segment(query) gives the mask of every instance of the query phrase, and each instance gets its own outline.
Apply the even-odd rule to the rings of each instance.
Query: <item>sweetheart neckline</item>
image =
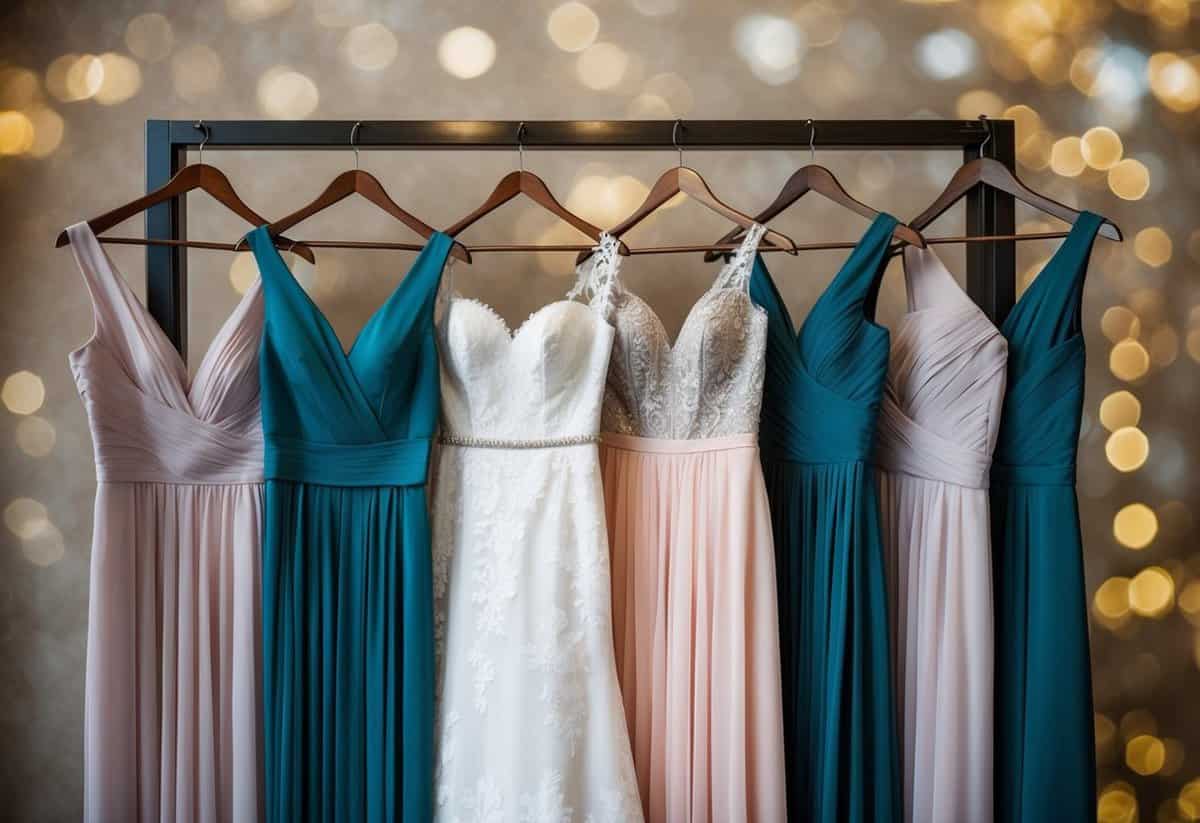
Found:
[[[448,299],[450,304],[470,304],[480,309],[497,322],[504,332],[510,344],[515,343],[533,320],[552,308],[563,306],[577,306],[593,317],[604,327],[612,329],[612,325],[587,303],[567,298],[554,301],[543,305],[531,313],[513,330],[503,316],[490,304],[480,299],[455,294]]]

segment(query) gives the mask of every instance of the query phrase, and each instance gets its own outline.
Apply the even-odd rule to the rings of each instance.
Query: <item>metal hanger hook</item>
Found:
[[[982,158],[984,148],[992,138],[992,130],[989,119],[986,114],[980,114],[979,119],[984,125],[986,134],[985,138],[979,147],[979,153]]]
[[[526,132],[526,126],[523,120],[518,126],[516,139],[517,145],[519,165],[519,170],[523,172],[525,170],[524,151],[524,136]]]
[[[198,164],[203,164],[203,153],[204,147],[211,137],[211,129],[205,124],[203,120],[199,120],[194,123],[194,128],[202,131],[204,136],[198,148]]]
[[[809,143],[810,155],[810,164],[815,164],[815,125],[814,120],[810,118],[806,121],[810,129],[810,139]]]
[[[350,138],[350,145],[354,151],[355,159],[355,168],[357,171],[360,167],[360,151],[356,140],[357,134],[361,126],[361,121],[357,121],[351,129]]]
[[[678,134],[683,128],[682,118],[678,118],[675,122],[672,131],[672,143],[678,153],[678,166],[683,167],[683,149],[678,140]]]

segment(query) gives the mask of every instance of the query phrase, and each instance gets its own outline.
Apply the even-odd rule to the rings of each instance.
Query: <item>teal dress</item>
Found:
[[[888,823],[901,819],[898,752],[889,657],[888,603],[875,474],[869,463],[889,354],[889,331],[870,321],[896,218],[879,214],[796,334],[785,306],[760,257],[751,279],[751,297],[768,312],[768,337],[760,445],[772,516],[779,604],[789,820],[824,823]]]
[[[1075,482],[1075,462],[1083,402],[1085,354],[1080,322],[1083,282],[1090,251],[1102,218],[1084,211],[1051,261],[1045,266],[1000,327],[1009,344],[1007,388],[991,475],[992,552],[995,607],[995,823],[1093,820],[1096,810],[1094,729],[1085,585]]]
[[[267,821],[429,821],[432,817],[434,663],[430,539],[425,490],[430,444],[438,418],[439,374],[433,323],[435,297],[451,239],[435,233],[393,294],[366,324],[347,355],[323,314],[296,282],[262,226],[247,236],[260,270],[266,307],[260,365],[266,485],[262,557],[263,697]]]

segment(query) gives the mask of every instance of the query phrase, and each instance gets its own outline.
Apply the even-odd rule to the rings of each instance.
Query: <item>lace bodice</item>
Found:
[[[762,395],[767,318],[765,312],[750,301],[748,286],[756,249],[765,229],[756,223],[749,231],[730,261],[723,266],[709,290],[694,304],[673,345],[659,317],[642,299],[621,284],[616,240],[607,237],[602,240],[600,259],[591,270],[587,288],[593,306],[616,330],[601,415],[602,431],[661,439],[696,439],[757,432]]]
[[[437,337],[441,360],[441,420],[443,435],[514,440],[579,437],[598,433],[601,400],[614,332],[594,309],[569,297],[541,307],[513,332],[494,309],[480,301],[460,296],[453,291],[451,266],[444,277]]]

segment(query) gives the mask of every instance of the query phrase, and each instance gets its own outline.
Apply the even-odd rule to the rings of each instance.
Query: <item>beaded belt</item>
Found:
[[[440,444],[462,447],[500,449],[538,449],[575,446],[596,443],[600,440],[599,434],[587,435],[577,435],[560,437],[522,440],[455,435],[450,433],[442,433],[439,438]]]

